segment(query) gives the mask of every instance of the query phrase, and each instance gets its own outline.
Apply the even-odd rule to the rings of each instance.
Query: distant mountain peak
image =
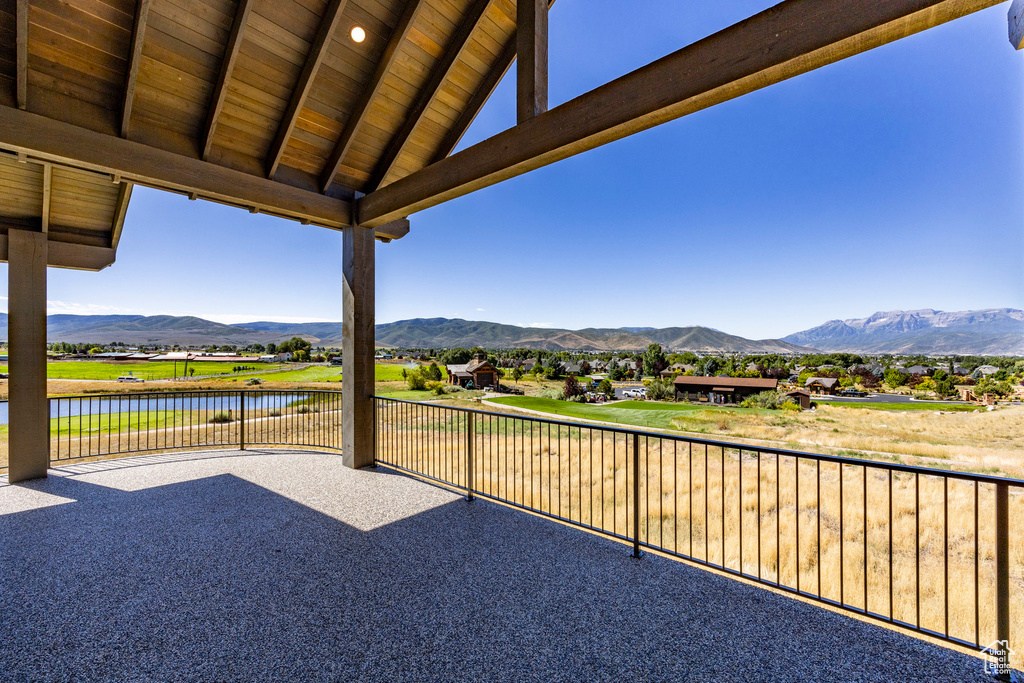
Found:
[[[864,318],[829,321],[816,327],[783,337],[789,343],[814,346],[823,350],[869,353],[996,355],[1024,355],[1024,310],[1009,308],[987,309],[949,312],[933,309],[878,311]]]

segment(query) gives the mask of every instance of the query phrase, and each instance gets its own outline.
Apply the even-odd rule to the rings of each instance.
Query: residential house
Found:
[[[725,376],[715,377],[691,376],[680,375],[674,379],[676,399],[691,400],[721,404],[726,403],[737,403],[749,396],[764,391],[776,390],[778,386],[778,379],[746,378],[738,378]]]
[[[801,409],[806,410],[810,409],[811,399],[811,394],[803,389],[796,389],[785,393],[785,396],[801,407]]]
[[[981,375],[986,377],[995,373],[999,371],[998,367],[990,365],[982,365],[977,368],[974,372]]]
[[[838,378],[810,377],[805,381],[805,388],[809,391],[815,394],[835,395],[840,386]]]
[[[693,365],[689,365],[680,363],[675,363],[661,372],[660,375],[663,378],[671,378],[676,374],[681,374],[695,369]]]
[[[497,371],[484,354],[475,354],[472,362],[465,364],[451,364],[446,366],[449,384],[466,387],[472,384],[472,388],[482,388],[498,386],[498,376]]]

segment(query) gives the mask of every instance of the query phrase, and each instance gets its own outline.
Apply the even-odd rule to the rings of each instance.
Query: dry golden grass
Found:
[[[991,412],[885,411],[846,407],[821,406],[814,412],[796,413],[746,414],[715,410],[686,413],[673,421],[681,431],[708,437],[749,440],[806,450],[833,452],[844,450],[857,451],[867,455],[891,455],[913,464],[932,465],[938,460],[955,469],[999,473],[1024,479],[1024,407],[1003,407]]]
[[[943,477],[895,473],[871,463],[844,465],[745,450],[708,448],[668,439],[639,437],[639,538],[653,547],[780,584],[853,607],[898,620],[983,645],[994,640],[994,486]],[[601,429],[552,426],[509,417],[476,419],[473,442],[474,488],[483,494],[622,537],[634,536],[632,438]],[[392,404],[380,412],[378,452],[380,459],[463,487],[467,482],[466,416],[443,408]],[[1024,534],[1014,520],[1024,520],[1024,491],[1011,488],[1011,639],[1024,634]]]

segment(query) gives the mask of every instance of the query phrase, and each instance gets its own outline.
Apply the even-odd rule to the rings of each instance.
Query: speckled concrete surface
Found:
[[[487,502],[467,503],[455,494],[385,470],[345,470],[339,456],[279,451],[159,456],[59,468],[46,480],[0,488],[0,675],[3,681],[333,681],[535,680],[540,681],[985,681],[979,660],[651,554],[634,561],[625,546]]]

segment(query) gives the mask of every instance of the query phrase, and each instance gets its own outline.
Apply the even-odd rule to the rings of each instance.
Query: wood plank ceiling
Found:
[[[0,107],[17,107],[41,116],[306,190],[346,200],[397,180],[449,154],[515,56],[516,0],[13,0],[0,0]],[[365,31],[365,40],[357,43],[350,34],[357,25]]]

